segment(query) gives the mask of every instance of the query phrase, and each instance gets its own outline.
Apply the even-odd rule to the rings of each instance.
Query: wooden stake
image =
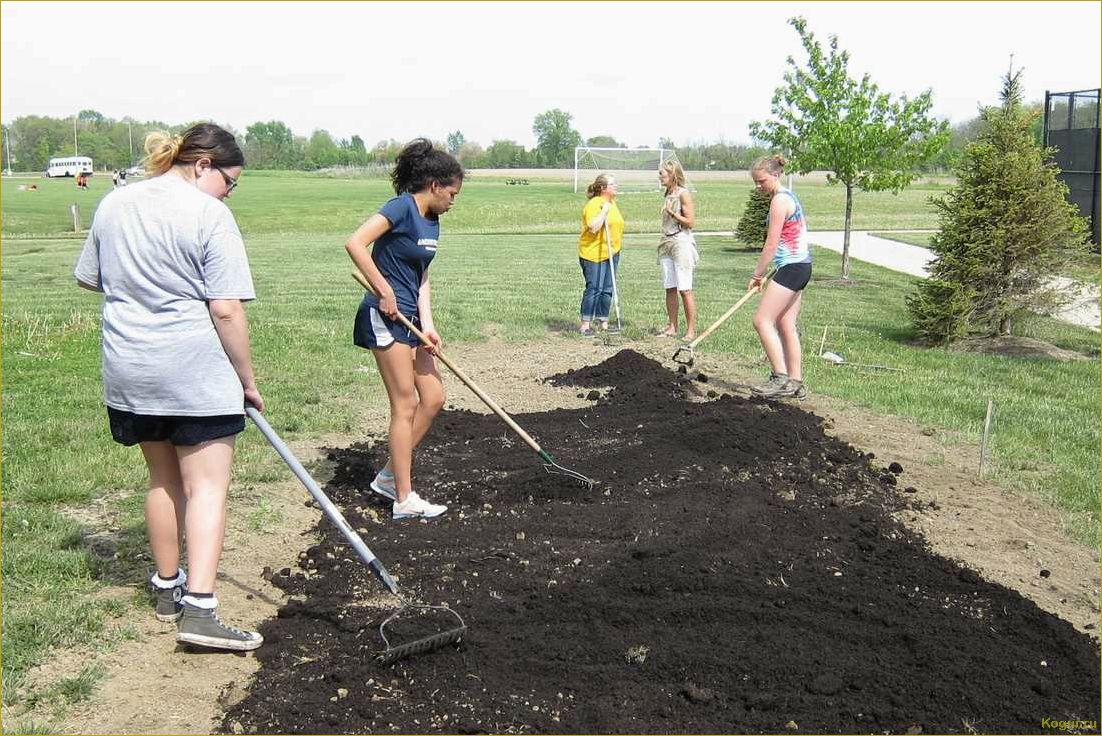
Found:
[[[73,219],[74,232],[81,233],[81,222],[79,208],[77,204],[73,203],[70,207],[70,211]]]
[[[824,351],[826,335],[827,335],[827,325],[824,325],[818,356],[822,357]]]
[[[985,465],[989,438],[994,409],[993,399],[989,398],[987,408],[981,445],[981,450],[978,474],[981,479],[984,474]]]

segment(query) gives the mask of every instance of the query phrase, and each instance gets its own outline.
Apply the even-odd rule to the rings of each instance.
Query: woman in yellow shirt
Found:
[[[619,266],[619,256],[623,240],[624,219],[615,202],[617,184],[613,175],[601,174],[586,188],[589,199],[582,211],[582,230],[579,240],[578,253],[585,284],[581,302],[580,319],[580,330],[584,336],[593,337],[596,333],[592,322],[597,322],[601,329],[609,330],[609,313],[612,301],[615,273]]]

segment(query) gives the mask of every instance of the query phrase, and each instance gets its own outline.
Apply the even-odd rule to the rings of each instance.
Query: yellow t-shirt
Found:
[[[606,239],[606,227],[601,227],[596,234],[589,231],[589,226],[599,215],[602,208],[606,201],[603,196],[596,196],[589,200],[583,208],[582,217],[582,231],[579,239],[578,252],[580,258],[593,262],[600,262],[610,259],[609,243]],[[615,202],[612,200],[606,220],[611,241],[611,254],[620,253],[622,245],[624,225],[624,219]]]

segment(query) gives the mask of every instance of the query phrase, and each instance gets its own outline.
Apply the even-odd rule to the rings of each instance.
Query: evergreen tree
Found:
[[[1079,252],[1086,252],[1086,223],[1067,200],[1067,186],[1057,179],[1058,169],[1051,161],[1052,150],[1040,148],[1031,130],[1037,112],[1021,104],[1021,70],[1004,76],[1000,105],[983,110],[983,130],[965,149],[956,171],[958,184],[941,197],[931,199],[938,212],[939,230],[929,244],[936,257],[930,267],[930,276],[907,301],[915,330],[930,343],[945,343],[970,333],[1009,336],[1014,318],[1026,311],[1049,313],[1067,300],[1066,289],[1059,288],[1050,278]]]
[[[760,246],[764,244],[767,231],[767,220],[772,196],[755,188],[751,189],[742,215],[739,220],[735,233],[736,240],[752,246]]]

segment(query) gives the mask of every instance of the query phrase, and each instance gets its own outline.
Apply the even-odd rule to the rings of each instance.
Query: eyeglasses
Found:
[[[220,173],[226,185],[227,189],[226,195],[228,196],[237,186],[239,182],[238,179],[231,177],[227,174],[219,167],[213,165],[213,168]]]

